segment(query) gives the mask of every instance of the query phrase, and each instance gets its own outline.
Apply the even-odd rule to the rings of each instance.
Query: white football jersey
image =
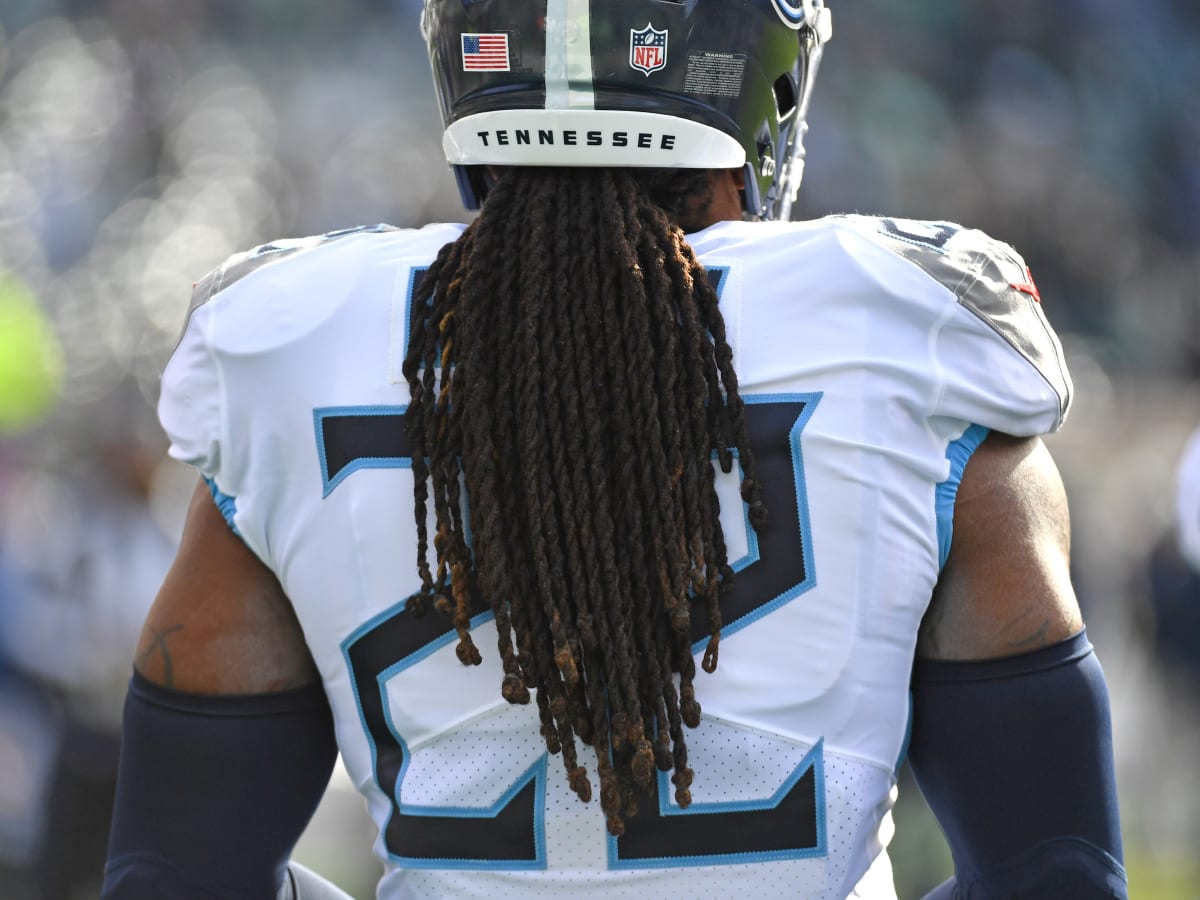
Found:
[[[269,246],[233,259],[198,285],[188,327],[165,372],[160,410],[175,456],[200,468],[232,528],[279,578],[294,606],[331,701],[343,760],[381,830],[375,848],[387,866],[378,894],[386,900],[403,897],[895,897],[885,846],[909,721],[909,681],[918,627],[950,545],[954,496],[964,465],[990,428],[1019,436],[1050,432],[1062,423],[1072,391],[1061,351],[1022,259],[1008,246],[952,224],[836,216],[808,223],[720,223],[690,237],[719,292],[770,522],[760,534],[747,526],[735,474],[719,475],[723,527],[738,579],[725,607],[719,669],[695,682],[704,718],[686,737],[695,777],[690,808],[677,807],[664,777],[620,840],[607,835],[597,800],[585,805],[569,790],[561,762],[547,755],[534,708],[503,702],[494,623],[489,612],[473,620],[483,666],[461,666],[448,622],[435,612],[415,619],[404,604],[418,586],[410,459],[401,419],[409,394],[401,373],[413,285],[460,225],[364,230]]]

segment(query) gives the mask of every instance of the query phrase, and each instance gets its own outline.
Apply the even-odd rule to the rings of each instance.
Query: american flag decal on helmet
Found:
[[[463,66],[464,71],[500,72],[510,71],[510,62],[508,34],[504,33],[494,34],[465,34],[461,35]]]
[[[656,30],[649,22],[646,27],[640,30],[631,30],[630,52],[629,63],[632,68],[642,72],[648,77],[654,72],[664,68],[667,60],[668,38],[667,30]]]

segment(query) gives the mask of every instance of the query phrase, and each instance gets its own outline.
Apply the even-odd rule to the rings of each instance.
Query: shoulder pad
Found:
[[[952,292],[962,306],[985,323],[1039,372],[1057,394],[1064,409],[1069,404],[1071,387],[1060,344],[1042,309],[1041,298],[1029,269],[1019,254],[1010,246],[978,230],[968,229],[954,223],[860,216],[844,216],[857,230],[870,232],[892,251],[920,268],[930,277]]]
[[[388,232],[398,230],[395,226],[380,224],[336,231],[317,236],[275,241],[235,255],[210,272],[194,285],[188,316],[223,290],[245,277],[260,269],[302,252],[322,246],[351,235]]]

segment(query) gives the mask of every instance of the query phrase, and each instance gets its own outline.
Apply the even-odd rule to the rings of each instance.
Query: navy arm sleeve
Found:
[[[1127,894],[1115,783],[1109,700],[1103,673],[1084,630],[1063,642],[1028,654],[994,660],[963,662],[917,660],[913,677],[913,730],[909,753],[914,775],[947,838],[955,862],[956,878],[934,894],[939,897],[978,900],[994,898],[1125,898]]]
[[[157,687],[135,672],[127,694],[116,802],[101,900],[160,900],[165,897],[203,896],[231,900],[273,898],[282,883],[289,855],[314,812],[328,782],[337,753],[330,710],[321,685],[279,693],[243,696],[198,696]]]

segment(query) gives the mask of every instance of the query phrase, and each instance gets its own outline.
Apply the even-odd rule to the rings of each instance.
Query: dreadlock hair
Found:
[[[420,590],[409,601],[417,615],[431,605],[449,617],[458,635],[457,656],[468,666],[482,660],[469,630],[474,601],[481,596],[494,613],[503,668],[502,696],[523,705],[534,691],[546,747],[562,755],[572,790],[587,803],[592,785],[578,757],[579,743],[594,749],[608,831],[618,836],[658,770],[671,771],[678,805],[689,805],[692,777],[682,725],[697,727],[701,715],[693,684],[692,615],[706,616],[708,639],[701,666],[710,673],[717,667],[721,622],[719,602],[733,578],[719,521],[713,455],[728,473],[736,451],[742,471],[741,493],[756,529],[766,517],[744,428],[744,413],[715,291],[677,224],[710,182],[709,172],[515,168],[502,172],[477,220],[441,252],[417,290],[404,372],[412,395],[405,422],[413,453]],[[436,520],[434,568],[429,565],[428,506]],[[469,526],[459,477],[469,498]]]

